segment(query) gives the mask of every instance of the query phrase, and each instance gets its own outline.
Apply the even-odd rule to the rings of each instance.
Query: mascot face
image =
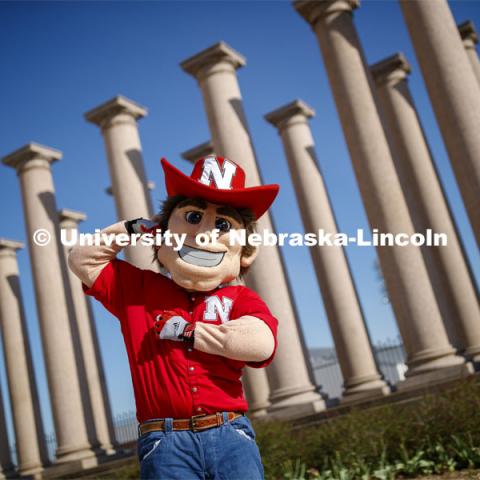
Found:
[[[242,246],[236,242],[230,246],[230,237],[232,230],[237,230],[245,228],[242,218],[234,208],[215,204],[199,199],[189,199],[176,206],[168,220],[168,228],[171,233],[187,234],[183,248],[176,252],[172,246],[162,245],[157,252],[157,258],[170,273],[174,282],[187,290],[200,291],[209,291],[238,277],[241,267],[249,267],[258,253],[258,248],[248,257],[242,254]],[[196,242],[196,234],[204,234],[210,238],[210,243],[199,246]],[[218,240],[212,239],[211,235],[214,230],[218,230]]]

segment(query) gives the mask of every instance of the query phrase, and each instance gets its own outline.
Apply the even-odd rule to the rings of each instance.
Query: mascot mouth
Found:
[[[212,252],[198,249],[185,245],[179,250],[178,254],[181,259],[187,263],[197,266],[204,267],[214,267],[218,265],[222,262],[225,252]]]

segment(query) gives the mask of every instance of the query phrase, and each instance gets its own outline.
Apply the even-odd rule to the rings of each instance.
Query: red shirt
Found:
[[[115,259],[104,268],[90,289],[84,286],[85,293],[94,297],[119,319],[129,360],[137,409],[138,422],[156,418],[186,418],[200,414],[209,414],[221,411],[247,411],[248,407],[240,379],[244,365],[260,368],[270,364],[274,354],[264,362],[247,362],[232,360],[222,356],[209,354],[196,350],[187,342],[160,340],[154,330],[155,317],[165,309],[188,313],[193,322],[204,322],[219,324],[237,319],[245,315],[255,316],[267,324],[275,337],[275,351],[277,346],[276,333],[278,323],[260,297],[251,290],[242,286],[230,286],[220,287],[210,292],[188,292],[163,275],[147,270],[142,270],[124,261]]]

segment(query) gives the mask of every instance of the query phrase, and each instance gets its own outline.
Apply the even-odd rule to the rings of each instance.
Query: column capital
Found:
[[[301,99],[297,99],[265,115],[264,116],[265,120],[277,128],[280,129],[288,124],[290,126],[294,123],[298,123],[299,117],[304,117],[300,120],[304,123],[306,123],[308,119],[314,117],[315,113],[314,109],[302,100]],[[291,121],[296,117],[295,122]]]
[[[86,220],[87,217],[85,213],[69,209],[62,209],[58,211],[59,224],[63,228],[76,228],[82,221]]]
[[[199,76],[204,69],[215,65],[219,63],[229,63],[235,70],[246,65],[246,61],[245,57],[224,42],[220,41],[212,46],[187,59],[180,63],[181,68],[187,73],[195,77]]]
[[[211,140],[210,140],[181,153],[181,157],[186,160],[194,164],[198,159],[214,154],[214,148]]]
[[[388,84],[395,84],[407,78],[411,71],[410,65],[403,53],[398,52],[370,66],[369,68],[373,78],[377,86]]]
[[[22,249],[26,246],[21,242],[9,239],[4,238],[0,238],[0,254],[11,254],[15,255],[17,250]]]
[[[361,1],[357,0],[295,0],[293,5],[297,12],[313,27],[320,20],[327,17],[332,14],[345,11],[350,12],[359,7]]]
[[[474,23],[469,20],[458,25],[458,30],[465,47],[475,48],[475,46],[478,42],[478,37],[476,29]]]
[[[132,117],[135,121],[146,116],[148,112],[147,108],[142,106],[135,102],[121,95],[117,96],[86,112],[84,116],[87,121],[103,128],[107,124],[115,117],[121,114],[125,114]]]
[[[48,168],[50,164],[61,159],[63,154],[58,150],[32,142],[31,142],[18,149],[6,156],[2,158],[2,163],[15,169],[18,173],[24,169],[27,164],[32,161],[37,161],[37,166]]]

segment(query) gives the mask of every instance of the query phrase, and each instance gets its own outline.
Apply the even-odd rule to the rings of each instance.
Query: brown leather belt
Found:
[[[223,413],[219,412],[215,414],[207,415],[206,414],[193,416],[185,419],[174,419],[172,422],[172,430],[176,431],[189,430],[194,432],[220,426],[224,423],[223,417]],[[139,435],[154,431],[163,431],[165,426],[165,420],[154,420],[152,421],[148,421],[143,423],[138,426]],[[230,422],[243,415],[243,413],[235,412],[227,412],[228,416],[228,421]]]

